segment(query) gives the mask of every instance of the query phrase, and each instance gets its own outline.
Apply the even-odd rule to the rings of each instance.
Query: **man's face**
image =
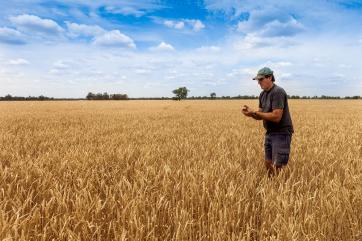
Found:
[[[266,90],[268,90],[272,85],[272,77],[270,76],[268,77],[264,77],[260,78],[257,80],[259,85],[260,85],[261,89]]]

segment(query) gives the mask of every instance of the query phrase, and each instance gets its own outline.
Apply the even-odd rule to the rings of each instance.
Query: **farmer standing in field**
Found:
[[[265,165],[269,174],[272,175],[279,172],[283,166],[287,165],[289,158],[292,135],[294,131],[288,105],[287,95],[283,88],[280,87],[275,84],[275,80],[272,69],[265,67],[258,71],[257,76],[252,79],[257,80],[259,85],[264,90],[260,93],[259,100],[259,111],[254,111],[253,109],[246,105],[242,108],[242,112],[245,116],[254,118],[256,120],[263,120],[263,125],[266,130],[264,146],[265,150]]]

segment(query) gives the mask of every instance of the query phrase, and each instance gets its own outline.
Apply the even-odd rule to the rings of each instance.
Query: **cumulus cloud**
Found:
[[[238,30],[242,32],[252,32],[257,35],[264,37],[277,37],[284,36],[286,37],[293,36],[305,30],[304,26],[294,18],[290,17],[288,20],[283,22],[279,20],[273,20],[264,24],[265,25],[259,26],[254,26],[255,23],[249,22],[240,22],[238,25]]]
[[[164,42],[161,42],[158,46],[152,47],[151,46],[150,50],[155,51],[171,51],[175,50],[173,46]]]
[[[256,11],[251,11],[250,16],[248,20],[241,21],[238,23],[237,30],[246,34],[252,33],[259,36],[266,37],[290,37],[295,35],[305,30],[304,25],[293,17],[289,15],[278,10],[272,11],[271,12],[258,10]]]
[[[126,16],[142,17],[143,16],[151,12],[164,8],[165,6],[158,1],[150,0],[144,0],[140,1],[107,1],[106,5],[105,10],[113,14],[120,14]],[[92,1],[93,2],[91,3],[95,5],[94,8],[100,7],[105,5],[104,1]]]
[[[253,48],[271,46],[284,47],[288,47],[295,44],[295,36],[306,31],[307,27],[301,22],[301,18],[297,17],[302,4],[295,3],[283,4],[282,3],[273,5],[265,4],[267,1],[237,1],[227,0],[220,2],[213,0],[206,0],[205,4],[208,9],[212,11],[220,11],[227,15],[236,17],[243,16],[236,27],[237,31],[243,34],[244,38],[242,45],[242,48]]]
[[[286,61],[282,61],[275,63],[276,65],[282,67],[290,66],[294,65],[290,62]]]
[[[9,60],[9,64],[12,65],[28,65],[29,63],[26,59],[20,58],[16,59],[13,59]]]
[[[298,42],[291,38],[282,36],[266,38],[255,33],[250,33],[243,37],[242,39],[238,40],[233,43],[235,49],[240,50],[244,50],[256,48],[277,47],[281,48],[285,48],[297,45],[299,43]]]
[[[288,6],[299,1],[280,0],[266,5],[267,0],[256,1],[244,0],[214,0],[213,7],[229,13],[237,18],[210,14],[205,22],[197,21],[195,15],[186,15],[182,18],[165,20],[164,15],[147,16],[135,26],[133,22],[122,22],[122,30],[113,30],[115,16],[110,14],[89,18],[97,9],[127,16],[131,19],[147,15],[149,11],[136,6],[144,1],[132,1],[126,0],[114,1],[86,0],[80,5],[88,7],[76,9],[83,14],[76,14],[58,9],[63,15],[55,15],[59,25],[65,29],[65,36],[70,38],[55,44],[39,44],[20,46],[0,45],[0,61],[10,70],[24,73],[26,82],[40,80],[40,85],[24,85],[20,78],[14,78],[12,74],[3,73],[0,67],[1,78],[11,80],[20,95],[26,90],[36,94],[38,89],[47,90],[50,96],[67,97],[83,96],[90,86],[100,90],[112,91],[121,88],[131,96],[160,96],[171,95],[171,90],[182,82],[192,90],[195,95],[206,95],[213,91],[220,95],[256,94],[260,91],[258,85],[251,80],[261,66],[269,66],[274,70],[283,87],[295,92],[290,94],[326,94],[330,90],[324,73],[338,71],[331,78],[343,78],[350,81],[345,91],[338,86],[334,92],[338,94],[350,94],[362,91],[362,81],[355,76],[360,76],[361,70],[357,60],[362,44],[360,35],[355,36],[355,31],[341,30],[325,20],[329,10],[319,12],[309,8],[311,4],[320,6],[321,2],[299,2],[304,7],[296,11]],[[36,31],[27,31],[13,21],[7,28],[0,28],[0,41],[19,40],[25,39],[29,41],[37,36]],[[174,47],[166,42],[162,42],[165,36],[167,41],[181,48],[179,52],[174,51],[162,53],[141,49],[137,51],[116,51],[112,48],[101,48],[95,45],[130,47],[135,46],[136,40],[145,44],[155,43],[154,49],[170,50]],[[336,19],[332,22],[356,30],[361,22],[357,14],[353,15],[350,10],[341,11],[337,9],[329,15]],[[54,20],[49,6],[33,4],[37,9],[16,9],[16,12],[29,13]],[[31,62],[31,68],[24,66],[11,67],[8,60],[21,64],[19,56]],[[3,16],[10,16],[14,13],[12,4],[4,3],[9,10],[3,10]],[[155,88],[144,90],[143,85],[148,83],[159,83],[163,88]],[[226,84],[217,89],[206,87],[224,79]],[[79,1],[67,0],[64,5],[79,6]],[[209,30],[206,21],[221,23]],[[69,78],[79,85],[75,88],[67,84]],[[5,84],[2,89],[3,93],[9,92],[10,84]],[[149,25],[149,19],[160,26]],[[191,34],[197,31],[205,33],[205,35]],[[79,40],[85,40],[95,44],[89,44],[84,41],[74,44]],[[43,69],[51,62],[48,72]],[[187,34],[181,37],[176,31]],[[290,47],[287,51],[278,47]],[[212,45],[201,47],[206,42]],[[312,61],[317,57],[321,61]],[[325,25],[317,24],[325,21]],[[277,11],[282,8],[287,11]],[[307,72],[300,71],[308,68]],[[127,76],[127,81],[122,80]],[[346,18],[344,22],[340,20]]]
[[[53,63],[53,67],[57,69],[66,69],[70,67],[69,64],[68,64],[65,62],[61,60],[59,60]]]
[[[184,20],[192,26],[193,30],[197,32],[198,31],[199,31],[204,28],[205,28],[205,25],[199,20],[190,19],[188,20]]]
[[[69,22],[67,21],[66,23],[68,31],[68,35],[72,37],[85,36],[93,37],[99,35],[103,34],[107,31],[97,25],[90,25],[80,24]]]
[[[94,40],[94,44],[104,46],[117,47],[136,48],[136,45],[133,40],[128,36],[122,33],[118,30],[113,30],[100,35],[95,37]]]
[[[226,0],[221,1],[217,0],[205,0],[204,2],[206,7],[209,11],[213,11],[225,13],[226,15],[230,15],[236,17],[237,17],[244,11],[246,3],[242,1]]]
[[[148,75],[151,71],[148,69],[141,68],[139,69],[135,69],[135,73],[137,74],[144,75]]]
[[[269,37],[286,36],[293,36],[298,33],[302,32],[305,29],[303,25],[295,19],[291,18],[289,21],[285,22],[280,22],[279,20],[275,20],[266,24],[264,28],[261,32],[262,37],[263,36]]]
[[[72,64],[67,62],[63,60],[57,60],[52,64],[52,68],[50,69],[49,73],[54,74],[63,74],[68,71],[71,67]]]
[[[140,17],[146,14],[146,12],[145,10],[137,9],[137,8],[132,6],[116,7],[113,6],[110,6],[106,7],[106,9],[107,11],[115,14],[121,14],[127,16],[132,15],[130,16]]]
[[[254,10],[250,11],[250,16],[245,20],[239,22],[236,29],[244,34],[244,39],[236,44],[243,49],[248,49],[266,47],[274,46],[275,47],[289,47],[297,43],[294,36],[306,30],[303,24],[290,14],[279,9],[266,9],[261,10]]]
[[[21,15],[10,17],[10,21],[14,24],[16,25],[17,29],[21,30],[22,31],[32,33],[53,34],[58,34],[64,31],[62,27],[61,27],[54,21],[50,19],[43,19],[37,16],[33,15],[30,15],[24,14],[22,15]]]
[[[251,78],[249,79],[253,78],[250,76],[255,76],[256,71],[257,73],[257,68],[234,68],[236,69],[232,69],[232,71],[226,75],[229,77],[236,77],[241,78],[239,77],[247,76]]]
[[[163,21],[163,24],[168,27],[171,28],[180,29],[184,29],[186,26],[196,32],[200,31],[201,29],[205,28],[205,26],[200,20],[194,19],[186,19],[178,21],[171,20],[167,20]]]
[[[197,48],[196,51],[208,53],[213,52],[220,52],[221,48],[217,46],[204,46]]]
[[[170,28],[181,29],[183,29],[185,25],[186,24],[182,21],[178,21],[166,20],[164,21],[164,25]]]
[[[3,27],[4,28],[0,28],[0,42],[2,42],[10,44],[23,44],[25,43],[23,34],[17,30],[11,28]]]

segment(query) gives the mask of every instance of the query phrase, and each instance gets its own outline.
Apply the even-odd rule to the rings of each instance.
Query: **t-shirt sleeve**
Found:
[[[283,90],[279,90],[275,92],[274,93],[272,100],[272,109],[284,109],[285,105],[286,94]]]

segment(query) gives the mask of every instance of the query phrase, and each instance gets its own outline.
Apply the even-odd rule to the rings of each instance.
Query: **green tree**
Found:
[[[185,87],[179,87],[179,88],[172,91],[174,95],[175,94],[176,95],[176,99],[179,100],[187,98],[187,97],[189,90]]]
[[[110,94],[110,99],[115,100],[126,100],[128,99],[128,95],[126,94],[112,94],[111,96]]]
[[[105,100],[109,100],[110,98],[109,94],[106,92],[104,92],[102,96],[102,99]]]
[[[211,99],[215,99],[216,97],[216,93],[214,92],[213,91],[210,95]]]
[[[86,97],[88,100],[92,100],[96,98],[95,97],[96,95],[91,92],[89,92]]]

